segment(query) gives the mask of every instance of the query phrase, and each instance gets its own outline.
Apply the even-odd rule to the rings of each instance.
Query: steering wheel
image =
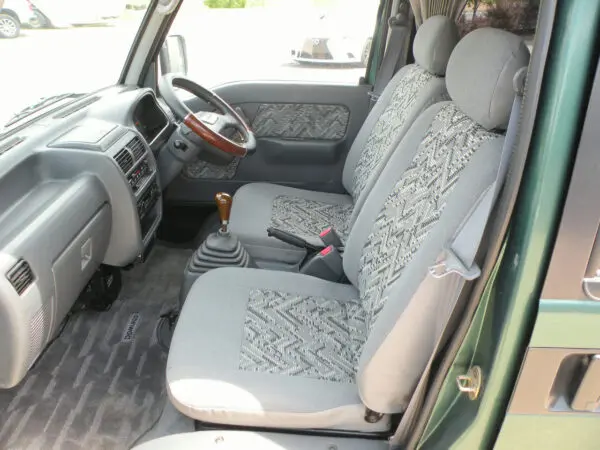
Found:
[[[256,148],[256,138],[248,126],[235,110],[215,93],[199,85],[188,78],[177,74],[165,74],[159,81],[160,94],[178,119],[195,134],[211,145],[223,152],[233,156],[242,157],[254,152]],[[176,95],[175,88],[180,88],[190,93],[214,107],[220,113],[210,112],[201,112],[195,113],[182,101]],[[240,132],[243,142],[239,143],[233,141],[224,135],[223,131],[228,128],[234,128]]]

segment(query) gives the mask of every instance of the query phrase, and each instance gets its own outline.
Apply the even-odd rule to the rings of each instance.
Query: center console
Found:
[[[161,190],[159,184],[156,167],[156,163],[152,154],[139,136],[132,132],[128,132],[126,136],[118,141],[122,148],[117,145],[113,147],[113,157],[127,181],[132,194],[134,196],[141,240],[143,248],[138,256],[139,260],[144,260],[154,241],[154,237],[162,216]]]

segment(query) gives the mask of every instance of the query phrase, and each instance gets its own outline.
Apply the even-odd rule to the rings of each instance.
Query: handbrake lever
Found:
[[[316,246],[310,243],[304,239],[293,234],[274,227],[267,228],[267,233],[269,237],[273,237],[283,242],[287,243],[291,245],[299,248],[303,248],[312,252],[316,252],[321,251],[323,247]]]

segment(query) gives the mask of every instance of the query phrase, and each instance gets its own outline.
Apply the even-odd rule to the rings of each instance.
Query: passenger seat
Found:
[[[439,322],[447,307],[434,296],[419,295],[419,301],[413,300],[416,291],[463,222],[496,179],[502,149],[513,100],[513,79],[518,70],[528,65],[529,53],[521,38],[501,30],[486,28],[471,32],[456,47],[448,63],[447,84],[451,101],[434,104],[419,116],[385,166],[361,210],[349,236],[343,258],[344,271],[351,284],[339,284],[297,273],[244,268],[215,269],[199,277],[189,292],[173,335],[166,371],[169,398],[180,412],[199,421],[249,427],[345,430],[360,432],[388,432],[392,415],[404,412],[441,332]]]
[[[320,245],[318,234],[331,225],[345,240],[375,181],[394,149],[419,114],[432,104],[448,99],[444,77],[448,59],[459,38],[456,26],[452,20],[443,16],[434,16],[425,21],[419,28],[414,40],[413,51],[416,63],[402,68],[391,80],[365,121],[348,154],[343,171],[343,184],[348,194],[339,194],[305,190],[267,183],[252,183],[244,186],[235,193],[231,216],[230,229],[239,239],[257,263],[292,265],[298,264],[305,255],[304,250],[289,245],[267,235],[267,227],[274,227],[292,233],[314,244]],[[401,45],[392,41],[391,45]]]

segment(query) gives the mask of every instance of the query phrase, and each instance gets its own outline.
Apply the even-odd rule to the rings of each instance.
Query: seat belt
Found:
[[[520,118],[527,67],[522,67],[513,78],[514,99],[498,166],[494,180],[460,226],[451,242],[442,253],[440,261],[429,268],[429,272],[415,294],[418,302],[419,295],[436,295],[441,303],[446,301],[446,313],[442,325],[442,330],[429,360],[396,431],[390,440],[391,448],[404,448],[409,438],[409,433],[417,419],[417,415],[425,399],[434,360],[449,338],[451,320],[457,311],[457,304],[465,285],[480,276],[481,271],[475,260],[493,207],[502,187],[519,130]]]
[[[389,29],[389,38],[380,68],[375,80],[373,90],[369,92],[370,102],[370,110],[374,106],[383,91],[396,72],[399,61],[402,55],[406,55],[404,42],[405,44],[404,34],[409,31],[408,22],[406,14],[397,14],[389,19],[388,23]]]

